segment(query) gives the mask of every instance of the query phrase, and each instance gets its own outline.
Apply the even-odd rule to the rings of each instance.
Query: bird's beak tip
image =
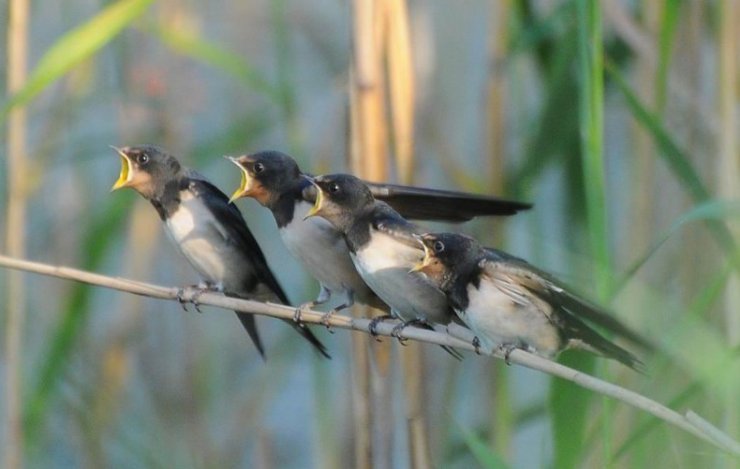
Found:
[[[314,205],[306,214],[303,218],[304,221],[315,216],[319,216],[321,209],[316,207],[316,205]]]
[[[120,148],[110,145],[118,154],[121,160],[121,169],[118,178],[112,187],[110,191],[112,192],[121,188],[126,187],[130,183],[133,176],[133,170],[132,172],[131,162],[127,154]]]
[[[239,168],[241,176],[239,187],[234,191],[229,200],[229,203],[232,203],[236,200],[251,195],[254,189],[254,182],[252,178],[245,167],[239,162],[237,158],[229,156],[224,156],[232,162]]]
[[[304,217],[304,221],[305,220],[314,216],[320,215],[323,208],[324,200],[324,196],[323,191],[319,185],[312,179],[309,179],[312,183],[317,189],[316,199],[314,204]]]

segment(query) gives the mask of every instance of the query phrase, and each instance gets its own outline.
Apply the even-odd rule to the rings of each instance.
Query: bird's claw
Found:
[[[481,347],[480,339],[476,336],[475,336],[472,341],[472,344],[474,348],[474,350],[477,355],[481,355],[480,347]]]
[[[193,304],[196,311],[202,313],[200,307],[199,298],[204,294],[210,292],[223,292],[220,287],[209,283],[202,283],[200,284],[192,285],[188,287],[178,289],[177,295],[177,299],[185,311],[188,311],[187,307],[187,303]],[[195,290],[189,299],[185,299],[185,292],[186,288]]]
[[[382,342],[378,335],[377,328],[378,324],[383,321],[393,317],[389,315],[383,315],[379,316],[373,317],[368,326],[368,330],[371,336],[374,337],[377,342]]]
[[[184,311],[189,312],[188,308],[187,307],[187,300],[185,300],[184,295],[184,289],[182,288],[178,288],[176,298],[177,300],[180,304]]]
[[[503,344],[499,346],[499,349],[503,352],[504,358],[505,363],[509,366],[511,366],[510,357],[511,353],[518,348],[520,348],[515,344]]]
[[[302,324],[302,315],[304,311],[311,308],[317,304],[313,301],[309,301],[300,305],[296,308],[293,316],[293,320],[295,323]]]
[[[192,303],[195,309],[198,313],[202,313],[200,306],[199,300],[200,296],[201,296],[208,291],[211,291],[207,288],[198,288],[191,298],[190,302]]]
[[[322,316],[320,320],[321,324],[325,326],[327,330],[328,331],[333,334],[334,330],[332,329],[330,321],[332,317],[336,312],[335,308],[326,313],[322,315]]]
[[[402,322],[395,326],[391,332],[391,336],[397,339],[401,345],[405,346],[408,339],[402,336],[403,330],[410,324],[407,322]]]

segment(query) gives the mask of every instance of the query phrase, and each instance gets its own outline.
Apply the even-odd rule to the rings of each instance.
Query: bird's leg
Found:
[[[509,366],[511,365],[510,358],[510,354],[515,350],[521,348],[519,344],[515,343],[508,343],[499,345],[499,350],[503,353],[505,362]]]
[[[316,299],[302,304],[297,307],[294,313],[293,320],[297,323],[301,324],[301,318],[303,311],[325,303],[331,298],[331,292],[325,285],[321,284],[320,289],[319,295]]]
[[[199,307],[198,298],[203,294],[207,292],[223,292],[223,285],[206,281],[202,281],[201,283],[178,288],[177,295],[177,300],[185,311],[188,311],[187,307],[187,303],[192,303],[197,311],[200,313],[201,311]],[[193,289],[196,291],[186,301],[185,297],[185,289]]]
[[[184,288],[178,288],[176,298],[177,300],[180,304],[184,311],[189,312],[188,308],[187,307],[187,302],[184,297]]]
[[[413,325],[421,326],[425,328],[433,329],[429,323],[429,322],[424,319],[420,318],[416,318],[408,321],[402,321],[401,323],[394,327],[391,333],[391,336],[396,338],[402,345],[406,345],[407,338],[402,337],[403,330],[407,327]]]
[[[321,317],[321,322],[327,329],[330,333],[334,333],[329,322],[332,316],[340,311],[350,307],[354,305],[354,292],[351,290],[347,290],[347,298],[345,302],[326,313]]]
[[[385,315],[380,315],[373,318],[370,322],[368,326],[369,333],[379,342],[382,341],[378,337],[377,329],[377,325],[381,322],[391,319],[395,319],[395,316],[391,314],[383,314]]]
[[[477,336],[475,336],[472,341],[472,344],[474,348],[474,350],[477,355],[481,355],[480,349],[481,345],[480,340]]]
[[[223,285],[206,281],[204,281],[192,287],[196,289],[190,300],[190,301],[198,312],[201,313],[198,300],[204,293],[210,292],[214,292],[223,293]]]

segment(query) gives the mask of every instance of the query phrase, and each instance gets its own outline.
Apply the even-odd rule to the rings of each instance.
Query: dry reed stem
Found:
[[[382,0],[355,0],[352,5],[353,23],[352,63],[350,73],[350,167],[354,174],[370,180],[385,180],[387,175],[387,131],[385,123],[385,98],[383,87],[381,57],[383,34]],[[392,424],[382,417],[390,413],[389,386],[387,380],[391,350],[389,344],[375,344],[369,337],[353,335],[353,403],[355,410],[355,467],[390,467],[392,436]],[[371,315],[369,307],[358,307],[353,309],[353,314]]]
[[[415,87],[408,10],[406,0],[383,0],[383,15],[387,29],[387,39],[385,43],[385,50],[387,69],[387,93],[389,100],[389,108],[395,166],[400,181],[405,184],[411,184],[414,176],[414,160]],[[407,438],[411,468],[425,468],[432,467],[431,462],[428,420],[424,406],[425,370],[422,351],[418,346],[414,345],[400,350],[406,408]]]
[[[22,363],[22,341],[25,307],[25,297],[24,284],[21,272],[13,272],[8,276],[7,287],[7,318],[5,326],[5,345],[6,365],[5,369],[6,443],[4,450],[4,466],[9,469],[19,468],[23,466],[23,452],[24,444],[22,422]],[[28,186],[25,166],[26,152],[26,113],[24,108],[16,108],[10,113],[8,121],[7,152],[8,203],[6,233],[7,253],[23,258],[25,250],[26,205]],[[11,95],[20,90],[26,81],[28,49],[29,0],[11,0],[8,7],[9,13],[7,35],[7,95]]]

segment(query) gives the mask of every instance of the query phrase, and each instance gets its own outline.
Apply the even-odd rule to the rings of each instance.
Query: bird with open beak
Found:
[[[416,238],[424,250],[424,258],[412,270],[425,274],[432,283],[446,294],[450,304],[458,316],[477,335],[473,344],[488,353],[499,347],[507,357],[512,350],[519,348],[550,358],[565,349],[572,348],[586,350],[618,361],[633,369],[640,371],[643,365],[632,353],[609,341],[584,321],[595,318],[597,323],[604,319],[599,317],[607,314],[588,302],[569,292],[551,277],[522,260],[501,251],[483,247],[472,237],[454,233],[427,233]],[[624,326],[611,326],[619,333],[637,342],[641,341]]]
[[[288,298],[271,271],[265,257],[238,209],[231,203],[225,194],[196,172],[182,166],[175,157],[152,145],[115,148],[121,160],[121,172],[111,190],[129,187],[135,190],[152,204],[164,223],[166,232],[175,245],[204,281],[204,288],[221,291],[228,296],[289,304]],[[257,329],[254,315],[237,312],[238,317],[261,355],[264,357],[264,348]],[[323,355],[328,357],[325,347],[306,326],[289,321],[291,325]]]
[[[231,200],[243,197],[251,197],[270,210],[275,218],[281,238],[289,251],[320,284],[320,292],[316,299],[300,306],[295,313],[299,319],[301,309],[325,303],[334,295],[343,297],[344,301],[324,316],[324,323],[334,313],[352,305],[355,301],[384,310],[388,308],[367,285],[355,269],[342,233],[326,220],[320,217],[305,218],[316,201],[317,191],[310,181],[310,176],[302,172],[295,160],[288,155],[277,151],[264,151],[229,159],[241,170],[241,184],[233,194]],[[492,197],[457,192],[389,184],[364,182],[374,197],[386,202],[408,218],[454,221],[465,221],[477,216],[496,215],[511,215],[531,207],[529,204]]]
[[[349,175],[337,174],[316,177],[313,181],[318,190],[315,203],[305,217],[320,216],[329,221],[343,236],[354,266],[364,281],[391,309],[393,316],[403,321],[393,332],[398,337],[404,326],[411,323],[420,324],[438,324],[445,325],[455,318],[444,294],[422,274],[410,271],[423,255],[423,250],[413,236],[421,230],[406,220],[386,203],[376,200],[367,185],[359,179]]]

